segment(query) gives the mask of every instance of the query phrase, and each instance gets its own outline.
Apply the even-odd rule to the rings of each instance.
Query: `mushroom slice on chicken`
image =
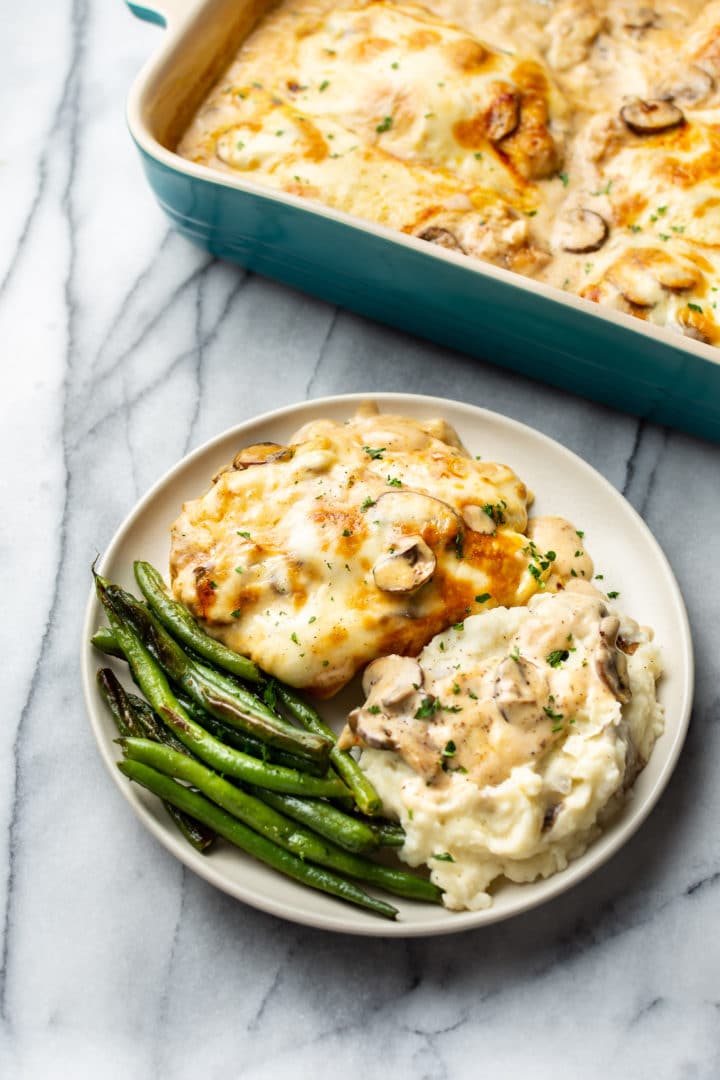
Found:
[[[679,126],[685,122],[685,117],[681,109],[670,101],[665,99],[660,99],[648,101],[638,99],[623,106],[620,111],[620,117],[627,127],[636,134],[647,135],[664,132]]]
[[[465,255],[467,253],[453,232],[446,228],[435,226],[430,226],[418,234],[418,238],[443,248],[460,252]]]
[[[408,536],[396,543],[375,564],[373,571],[375,583],[379,589],[385,592],[408,593],[414,592],[431,579],[436,566],[436,559],[431,549],[420,536]]]
[[[272,442],[261,442],[244,448],[237,453],[233,461],[233,468],[239,470],[276,461],[286,461],[292,459],[293,453],[291,448]]]
[[[690,65],[680,69],[667,77],[657,90],[657,99],[679,102],[687,106],[696,106],[704,102],[715,91],[715,81],[710,74],[697,65]]]
[[[559,218],[556,233],[557,242],[562,249],[571,253],[589,253],[598,250],[606,241],[608,234],[608,225],[602,216],[594,211],[583,208],[576,208],[568,211]]]

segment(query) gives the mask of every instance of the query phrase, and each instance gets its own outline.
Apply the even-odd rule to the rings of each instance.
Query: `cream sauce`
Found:
[[[611,616],[605,597],[588,583],[571,581],[561,592],[534,595],[525,611],[508,612],[514,632],[507,635],[504,649],[483,656],[474,637],[482,628],[483,616],[475,617],[435,638],[416,661],[390,656],[377,661],[367,670],[364,681],[366,702],[351,713],[340,745],[393,750],[430,784],[447,784],[452,773],[460,772],[480,787],[501,784],[516,766],[540,761],[572,733],[577,722],[584,723],[596,712],[620,716],[620,704],[628,701],[625,658],[616,644],[618,620]]]

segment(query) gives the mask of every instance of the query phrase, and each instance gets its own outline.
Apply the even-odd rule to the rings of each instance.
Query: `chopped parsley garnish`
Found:
[[[236,609],[232,612],[231,613],[231,617],[236,619],[240,617],[242,613],[240,609]]]
[[[543,709],[544,712],[549,719],[555,722],[564,721],[564,715],[559,713],[554,712],[551,706],[544,706]]]
[[[561,723],[557,724],[551,728],[551,733],[556,733],[562,730],[563,728],[563,724]]]
[[[701,306],[697,304],[692,302],[688,302],[688,307],[692,310],[702,314],[703,310]]]
[[[311,624],[315,622],[316,620],[316,616],[312,616],[308,619],[308,623]]]
[[[503,499],[499,503],[495,504],[488,503],[483,505],[482,509],[485,514],[490,517],[493,522],[497,525],[503,524],[505,520],[504,510],[507,509],[507,504]]]
[[[528,571],[535,579],[539,581],[541,577],[541,572],[539,568],[534,564],[530,564],[528,567]]]
[[[458,695],[461,691],[459,684],[455,683],[454,682],[452,689],[453,693]]]
[[[366,445],[362,447],[363,451],[367,453],[371,459],[371,460],[382,459],[382,455],[386,448],[387,447],[374,448]]]
[[[375,505],[375,500],[373,500],[371,496],[367,496],[363,503],[362,503],[360,507],[361,511],[365,512],[371,507]]]
[[[619,591],[609,591],[607,594],[608,598],[613,599],[617,598],[620,594]]]
[[[608,180],[607,184],[602,188],[598,190],[591,193],[594,196],[608,195],[611,192],[613,180]]]
[[[433,854],[432,858],[439,861],[454,863],[455,861],[452,855],[447,852],[442,853]]]
[[[569,658],[569,650],[565,649],[557,649],[551,651],[546,658],[547,663],[553,668],[557,668],[565,661]]]
[[[526,216],[532,217],[536,216],[538,212],[536,208],[532,210],[528,211],[525,212]]]
[[[473,700],[478,700],[478,697],[477,693],[472,690],[468,690],[468,696]]]
[[[455,539],[455,552],[457,560],[462,560],[464,557],[464,536],[461,530],[457,532]]]
[[[631,224],[631,225],[627,227],[634,233],[638,233],[638,232],[642,231],[641,226],[637,224]]]
[[[399,67],[399,63],[396,61],[391,64],[391,68],[395,70],[397,70]]]
[[[380,706],[376,705],[371,705],[373,706],[369,706],[367,711],[374,715],[378,715],[381,711]]]
[[[576,531],[576,535],[581,539],[583,539],[585,534],[583,530],[574,530]]]
[[[382,122],[376,126],[376,132],[380,134],[388,131],[392,128],[393,122],[393,118],[390,116],[386,116]]]
[[[596,574],[595,577],[595,579],[599,580],[603,580],[604,578],[604,574]]]
[[[518,646],[516,645],[513,650],[509,655],[510,659],[511,659],[517,662],[520,660],[520,656]]]
[[[296,632],[293,631],[290,636],[292,641],[296,644],[300,644],[299,643]]]
[[[443,711],[454,713],[458,713],[462,711],[462,707],[458,705],[449,706],[444,704],[442,707]]]
[[[456,753],[456,746],[455,741],[449,740],[444,747],[442,752],[442,756],[446,758],[454,756]]]
[[[326,79],[320,83],[319,87],[319,91],[321,92],[325,91],[330,84],[328,80]]]
[[[665,233],[659,233],[658,235],[661,240],[665,242],[670,239],[670,235]]]
[[[668,208],[667,206],[661,206],[657,208],[657,211],[658,215],[664,215],[666,212]]]
[[[345,530],[344,528],[343,533],[342,532],[343,537],[349,537],[353,535],[351,530],[346,528]]]
[[[242,150],[244,148],[245,144],[242,140],[238,140],[236,143],[236,147],[238,150]]]
[[[481,594],[475,596],[475,602],[480,604],[484,603],[491,598],[491,594],[488,592]]]
[[[217,583],[213,581],[209,581],[209,585],[212,590],[216,590],[217,588]]]
[[[477,160],[481,160],[483,156],[483,152],[476,152],[475,151],[474,156]]]
[[[242,574],[244,572],[244,568],[240,566],[236,566],[234,571],[238,574]]]
[[[558,176],[562,183],[564,187],[567,187],[569,182],[569,177],[567,172],[559,172]]]
[[[402,486],[402,482],[399,478],[388,475],[386,479],[387,484],[391,486],[398,487]]]
[[[437,708],[437,700],[431,696],[425,697],[414,715],[414,718],[419,719],[424,719],[433,715]]]
[[[249,540],[251,539],[251,535],[249,532],[245,531],[237,531],[237,535],[238,535]]]
[[[464,623],[463,621],[453,624],[453,629],[457,631],[463,631],[464,629]]]

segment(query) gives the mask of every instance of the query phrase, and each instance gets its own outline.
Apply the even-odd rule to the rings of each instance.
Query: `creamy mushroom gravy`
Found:
[[[498,264],[700,340],[717,344],[716,297],[720,275],[720,93],[720,4],[692,0],[662,0],[644,4],[612,0],[437,0],[426,5],[285,0],[259,24],[201,107],[177,148],[181,155],[217,170],[242,172],[265,184],[328,204],[454,250]]]
[[[575,722],[596,707],[598,697],[607,699],[601,707],[629,701],[626,654],[617,646],[619,618],[610,612],[605,597],[588,582],[571,582],[562,592],[537,595],[528,603],[527,614],[500,653],[478,662],[472,651],[476,615],[435,639],[417,660],[396,656],[382,657],[367,667],[363,680],[366,703],[351,713],[341,744],[394,750],[429,783],[446,783],[450,774],[458,770],[479,787],[501,784],[517,765],[539,760],[570,732]],[[637,628],[633,627],[630,641],[636,641]]]
[[[342,743],[362,745],[361,764],[380,794],[386,811],[398,816],[407,834],[400,856],[412,865],[427,863],[448,907],[477,909],[490,904],[489,886],[500,874],[518,882],[553,873],[583,852],[638,775],[662,729],[662,711],[655,698],[655,682],[662,670],[651,632],[611,607],[606,597],[588,582],[573,579],[562,591],[536,594],[525,608],[498,609],[471,618],[433,638],[417,659],[390,656],[373,662],[364,673],[365,704],[350,715]]]

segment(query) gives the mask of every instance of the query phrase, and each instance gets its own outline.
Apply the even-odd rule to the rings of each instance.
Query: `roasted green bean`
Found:
[[[96,574],[96,589],[118,644],[124,653],[136,680],[150,705],[165,723],[191,752],[220,772],[259,786],[291,794],[305,794],[310,796],[335,797],[348,795],[348,790],[339,778],[316,778],[294,770],[260,761],[222,743],[193,721],[174,696],[163,671],[145,647],[133,626],[123,619],[115,609],[107,583]]]
[[[331,894],[391,919],[396,918],[398,909],[365,893],[362,889],[325,869],[306,862],[281,848],[271,841],[255,832],[205,798],[169,777],[137,761],[126,760],[117,764],[123,774],[212,828],[220,835],[246,852],[283,873],[312,887]]]

